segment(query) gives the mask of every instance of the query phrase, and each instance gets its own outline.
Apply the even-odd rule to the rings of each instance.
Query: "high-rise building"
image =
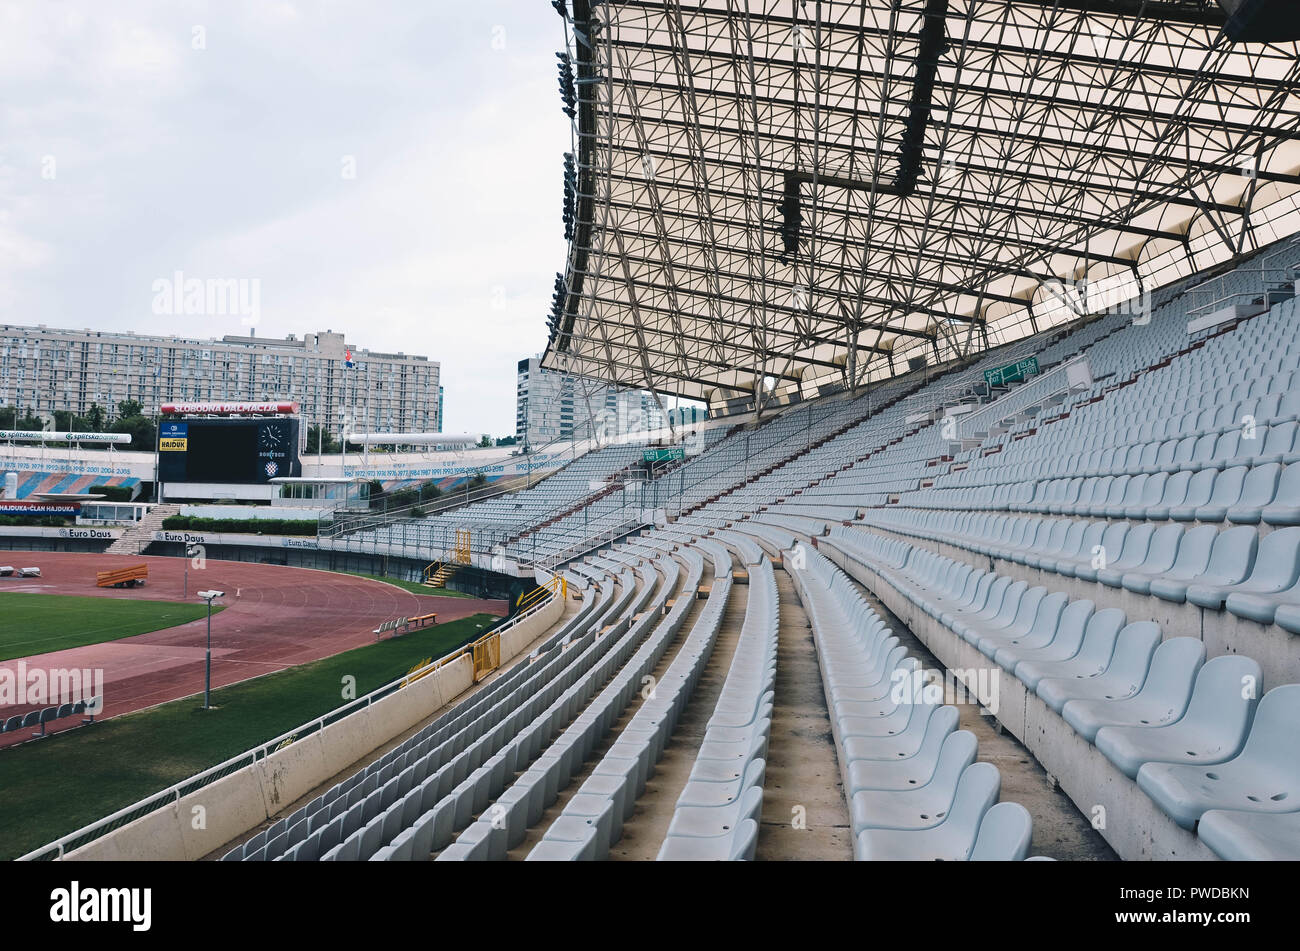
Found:
[[[654,395],[646,391],[622,389],[600,381],[542,368],[538,357],[521,359],[517,366],[517,397],[516,440],[534,450],[558,440],[591,438],[599,434],[606,438],[634,437],[637,432],[664,427],[664,416]]]
[[[424,356],[370,351],[348,345],[343,334],[329,331],[282,339],[229,335],[217,340],[95,331],[0,325],[0,405],[41,414],[61,410],[83,415],[96,403],[113,419],[120,401],[136,400],[149,415],[167,401],[296,400],[300,405],[305,428],[320,422],[337,437],[346,427],[349,432],[441,431],[440,364]]]

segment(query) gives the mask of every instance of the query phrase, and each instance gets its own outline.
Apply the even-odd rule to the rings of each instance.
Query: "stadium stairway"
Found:
[[[160,503],[151,506],[141,519],[127,527],[105,550],[104,554],[140,554],[153,540],[154,533],[160,530],[165,519],[179,513],[181,505],[168,503]]]

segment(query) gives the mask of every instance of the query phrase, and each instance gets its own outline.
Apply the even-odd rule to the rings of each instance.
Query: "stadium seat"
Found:
[[[1293,812],[1300,799],[1300,731],[1295,730],[1300,718],[1300,683],[1273,688],[1260,700],[1244,746],[1236,757],[1215,763],[1190,765],[1162,762],[1148,762],[1138,771],[1137,784],[1182,827],[1192,829],[1207,809],[1222,809],[1255,812]]]
[[[1300,861],[1300,811],[1281,813],[1268,813],[1222,809],[1210,809],[1201,815],[1197,829],[1198,838],[1220,858],[1229,861]]]
[[[977,762],[967,767],[961,774],[948,814],[940,824],[924,829],[864,829],[856,838],[856,858],[867,861],[964,861],[969,859],[983,819],[997,800],[1000,786],[1000,775],[997,768],[987,763]]]
[[[1094,741],[1098,730],[1103,726],[1163,726],[1177,721],[1184,713],[1190,699],[1196,675],[1205,662],[1206,652],[1203,642],[1191,637],[1174,637],[1156,646],[1144,684],[1136,694],[1129,698],[1069,699],[1059,711],[1064,719],[1082,736],[1090,742]]]
[[[1095,735],[1095,746],[1125,775],[1135,779],[1143,763],[1154,762],[1210,764],[1222,762],[1234,756],[1240,749],[1253,718],[1262,676],[1258,663],[1247,657],[1225,655],[1208,660],[1199,670],[1185,714],[1173,723],[1162,726],[1101,726]]]
[[[1067,700],[1087,699],[1098,700],[1125,700],[1136,696],[1145,682],[1154,652],[1161,639],[1160,628],[1152,622],[1135,622],[1127,625],[1116,638],[1114,650],[1103,669],[1095,670],[1086,657],[1077,664],[1066,661],[1058,670],[1062,673],[1040,679],[1035,686],[1036,694],[1056,712],[1060,713]]]
[[[1000,802],[990,807],[981,821],[975,843],[969,857],[969,861],[1020,861],[1026,859],[1032,838],[1032,817],[1021,804],[1013,802]]]

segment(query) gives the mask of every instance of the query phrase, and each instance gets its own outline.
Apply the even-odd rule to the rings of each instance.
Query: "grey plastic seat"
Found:
[[[1264,510],[1275,498],[1282,467],[1276,463],[1269,463],[1251,468],[1244,481],[1240,498],[1224,512],[1227,521],[1237,524],[1259,524]]]
[[[1012,672],[1020,661],[1035,658],[1047,658],[1046,653],[1054,644],[1058,645],[1058,653],[1070,644],[1068,656],[1051,655],[1057,659],[1066,659],[1074,653],[1082,642],[1086,626],[1095,609],[1094,603],[1087,600],[1078,600],[1067,605],[1060,613],[1053,628],[1043,639],[1031,639],[1027,637],[1016,644],[1000,647],[993,656],[996,664]]]
[[[891,760],[877,760],[857,759],[848,764],[848,784],[847,793],[850,797],[860,789],[903,790],[914,789],[929,782],[934,774],[944,747],[949,743],[968,743],[975,739],[972,733],[970,739],[952,739],[959,731],[954,730],[958,715],[955,707],[943,707],[929,718],[922,744],[913,756]]]
[[[1227,586],[1238,583],[1248,575],[1253,565],[1258,544],[1258,534],[1254,528],[1247,526],[1237,526],[1214,534],[1204,572],[1186,580],[1172,571],[1165,577],[1152,579],[1149,586],[1150,594],[1175,603],[1185,603],[1189,587],[1195,585]],[[1185,536],[1182,548],[1192,543],[1194,530]]]
[[[1221,583],[1199,581],[1189,586],[1186,592],[1186,601],[1214,610],[1221,610],[1230,594],[1255,595],[1273,595],[1290,588],[1300,577],[1300,526],[1274,530],[1260,541],[1248,577],[1234,581],[1229,576]]]
[[[1300,465],[1288,464],[1282,470],[1273,500],[1261,510],[1261,521],[1270,525],[1300,525]]]
[[[1269,691],[1260,702],[1244,746],[1239,755],[1206,768],[1200,764],[1147,763],[1138,771],[1137,784],[1183,828],[1193,829],[1203,813],[1210,809],[1230,809],[1254,812],[1294,812],[1300,801],[1300,730],[1295,729],[1300,720],[1300,684],[1288,684]]]
[[[965,639],[971,640],[971,632],[983,633],[992,627],[996,628],[1004,626],[1011,621],[1022,597],[1029,586],[1026,581],[1013,581],[1009,578],[1000,578],[990,590],[988,601],[981,611],[966,618],[959,617],[954,620],[953,630]]]
[[[916,704],[916,711],[902,731],[891,736],[866,736],[845,738],[842,744],[844,759],[851,764],[860,759],[875,761],[898,761],[914,756],[918,753],[926,736],[931,719],[950,716],[953,725],[950,729],[955,728],[957,712],[954,708],[933,703]]]
[[[1191,477],[1182,501],[1169,507],[1165,517],[1177,521],[1191,521],[1195,519],[1196,508],[1209,503],[1215,483],[1219,475],[1218,469],[1206,468],[1195,472]]]
[[[1032,839],[1032,817],[1026,808],[1015,802],[999,802],[992,806],[983,817],[973,849],[969,857],[969,861],[1021,861],[1026,859]]]
[[[921,830],[865,829],[856,838],[855,857],[860,860],[875,861],[964,861],[969,859],[983,818],[999,797],[1000,775],[997,768],[988,763],[976,762],[967,767],[961,776],[947,817],[938,825]]]
[[[1060,711],[1063,717],[1079,735],[1092,742],[1101,726],[1163,726],[1177,721],[1185,712],[1190,699],[1196,676],[1205,661],[1206,651],[1202,641],[1191,637],[1175,637],[1161,643],[1155,649],[1145,681],[1137,694],[1127,699],[1072,699],[1066,702]]]
[[[955,796],[958,782],[965,769],[975,761],[977,746],[975,736],[967,731],[957,731],[945,740],[934,774],[924,784],[904,789],[860,789],[853,794],[849,803],[852,828],[855,834],[866,828],[899,829],[921,829],[936,825],[944,820]]]
[[[1113,653],[1103,669],[1092,673],[1088,658],[1066,663],[1060,668],[1065,676],[1045,677],[1035,686],[1036,694],[1058,714],[1067,701],[1073,699],[1122,700],[1136,696],[1145,682],[1153,654],[1161,638],[1159,627],[1151,621],[1129,623],[1117,636]]]
[[[1196,507],[1193,516],[1197,521],[1208,523],[1224,521],[1228,508],[1238,503],[1241,497],[1248,469],[1244,466],[1236,466],[1222,470],[1215,481],[1214,488],[1206,504]],[[1172,510],[1171,517],[1175,517]]]
[[[1016,615],[1007,626],[980,635],[973,641],[981,652],[988,656],[993,656],[998,648],[1004,646],[1014,646],[1026,640],[1045,642],[1055,628],[1068,597],[1061,591],[1048,595],[1044,587],[1036,587],[1026,592],[1017,608]]]
[[[1153,580],[1161,578],[1189,581],[1203,573],[1208,565],[1212,545],[1219,532],[1214,526],[1206,525],[1186,529],[1178,536],[1176,554],[1172,563],[1168,566],[1161,567],[1161,559],[1155,551],[1157,537],[1169,537],[1159,535],[1164,528],[1182,528],[1182,526],[1163,526],[1153,538],[1152,550],[1149,554],[1147,563],[1123,574],[1120,584],[1124,589],[1140,594],[1150,594],[1150,585]]]
[[[1118,557],[1123,550],[1125,540],[1130,531],[1150,527],[1144,524],[1135,528],[1124,522],[1116,522],[1106,526],[1096,548],[1085,550],[1081,559],[1073,563],[1062,564],[1058,562],[1057,569],[1058,573],[1088,581],[1095,581],[1099,570]]]
[[[1092,577],[1086,580],[1097,581],[1112,587],[1118,587],[1125,571],[1139,568],[1145,562],[1152,547],[1157,528],[1153,523],[1145,522],[1132,527],[1125,537],[1123,547],[1115,560],[1091,573]],[[1180,526],[1160,526],[1164,531],[1178,530]],[[1081,572],[1078,577],[1084,577]]]
[[[1158,501],[1147,505],[1137,505],[1126,510],[1126,517],[1162,521],[1168,518],[1169,508],[1184,503],[1192,476],[1191,472],[1184,471],[1170,474],[1161,473],[1153,475],[1149,485],[1157,479],[1164,477],[1163,489]]]
[[[1253,659],[1239,655],[1222,655],[1206,662],[1200,669],[1185,714],[1174,723],[1164,726],[1102,726],[1096,733],[1094,744],[1115,766],[1131,778],[1136,777],[1141,766],[1148,762],[1197,763],[1219,763],[1234,756],[1240,748],[1253,717],[1262,678],[1260,667]]]
[[[1300,861],[1300,812],[1266,813],[1220,809],[1211,809],[1202,814],[1197,829],[1198,838],[1220,858],[1229,861]]]
[[[1127,621],[1124,612],[1111,608],[1095,612],[1088,620],[1079,643],[1073,644],[1059,638],[1040,653],[1019,662],[1013,672],[1029,689],[1034,690],[1042,679],[1053,677],[1072,677],[1080,673],[1104,671],[1110,662],[1116,639]]]
[[[756,846],[759,825],[752,819],[744,819],[731,836],[706,837],[667,837],[656,860],[697,861],[747,861],[752,859]]]

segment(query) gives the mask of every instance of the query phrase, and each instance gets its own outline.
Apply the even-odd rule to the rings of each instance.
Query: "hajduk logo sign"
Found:
[[[188,424],[183,422],[168,422],[161,425],[159,437],[159,451],[187,451]]]

